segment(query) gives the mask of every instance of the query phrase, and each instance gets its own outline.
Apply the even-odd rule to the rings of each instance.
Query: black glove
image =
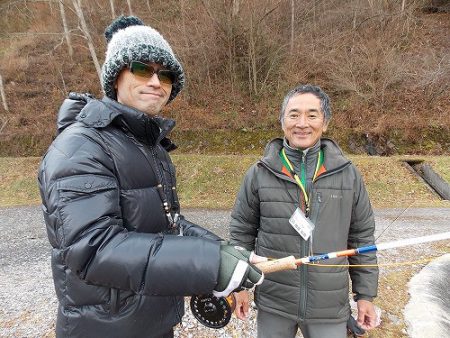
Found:
[[[219,269],[218,282],[214,291],[213,292],[214,296],[219,297],[225,297],[235,290],[243,287],[246,288],[252,288],[253,286],[261,284],[264,278],[263,274],[259,269],[249,262],[250,252],[240,247],[229,245],[224,241],[221,245],[220,250],[221,260]]]
[[[184,216],[180,215],[176,218],[176,222],[180,232],[181,233],[185,236],[189,236],[207,238],[216,241],[222,241],[222,238],[221,238],[210,231],[204,228],[185,219]]]

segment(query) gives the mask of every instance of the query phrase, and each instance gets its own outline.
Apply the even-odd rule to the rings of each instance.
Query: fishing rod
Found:
[[[293,255],[279,259],[270,260],[255,264],[265,275],[279,271],[294,270],[303,264],[307,264],[339,257],[348,257],[366,253],[391,249],[450,239],[450,232],[446,232],[437,234],[399,240],[339,251],[316,255],[312,255],[297,259]],[[211,294],[207,295],[191,296],[190,306],[194,317],[204,325],[208,327],[218,329],[227,325],[230,320],[236,304],[233,293],[226,297],[216,297]]]
[[[300,265],[340,257],[346,257],[358,255],[364,253],[379,251],[396,248],[443,240],[450,239],[450,232],[446,232],[437,234],[406,239],[365,246],[357,248],[317,255],[308,256],[303,258],[295,259],[294,256],[289,256],[281,259],[268,261],[256,264],[254,264],[265,273],[268,273],[292,269],[296,269]]]

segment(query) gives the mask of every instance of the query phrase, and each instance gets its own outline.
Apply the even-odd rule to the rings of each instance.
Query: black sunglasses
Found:
[[[131,61],[129,65],[130,72],[137,76],[144,78],[149,79],[156,73],[158,78],[161,83],[170,84],[170,85],[174,83],[176,78],[175,73],[169,70],[162,69],[156,70],[153,66],[137,61]]]

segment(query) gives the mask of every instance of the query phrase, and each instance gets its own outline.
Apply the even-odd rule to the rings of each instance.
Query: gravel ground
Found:
[[[38,206],[25,207],[0,208],[0,305],[0,337],[54,337],[54,323],[57,304],[54,292],[50,266],[50,247],[47,240],[42,216]],[[375,210],[377,225],[376,237],[381,236],[377,242],[388,241],[450,231],[450,209],[445,208],[435,209],[409,209],[405,211],[399,209]],[[219,330],[208,329],[197,322],[187,308],[182,324],[176,327],[175,337],[256,337],[255,311],[251,309],[249,321],[243,322],[233,319],[227,327]],[[230,211],[186,210],[182,213],[191,221],[205,226],[223,237],[227,237]],[[433,255],[433,248],[427,244],[412,248],[384,251],[379,253],[380,263],[395,262],[425,258]],[[385,268],[380,268],[382,274]]]

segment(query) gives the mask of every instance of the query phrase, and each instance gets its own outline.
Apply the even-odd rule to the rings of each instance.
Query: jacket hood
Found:
[[[124,105],[107,97],[100,100],[95,99],[88,95],[71,93],[68,98],[63,103],[58,113],[58,118],[57,122],[58,130],[58,134],[70,125],[76,122],[80,122],[88,127],[99,128],[103,128],[113,124],[124,130],[128,131],[140,141],[144,143],[153,145],[159,142],[169,151],[177,148],[166,136],[175,126],[175,121],[171,119],[167,119],[157,116],[150,116],[140,111]]]
[[[82,94],[70,92],[68,98],[64,100],[58,112],[57,121],[57,134],[59,134],[66,128],[70,125],[76,122],[76,117],[88,102],[94,98],[89,94]]]

